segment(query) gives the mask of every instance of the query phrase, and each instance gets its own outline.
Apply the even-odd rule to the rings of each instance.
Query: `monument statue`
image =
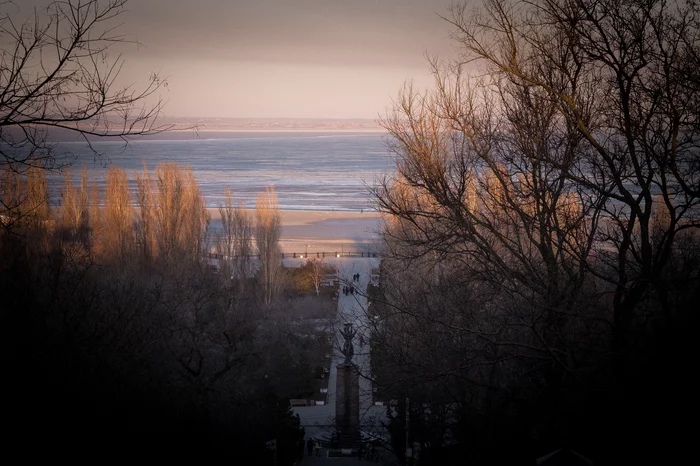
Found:
[[[357,332],[352,327],[352,323],[344,323],[344,329],[340,331],[345,340],[341,353],[345,356],[345,360],[343,364],[347,365],[351,365],[353,363],[351,361],[354,354],[354,348],[352,342],[352,340],[355,336]]]

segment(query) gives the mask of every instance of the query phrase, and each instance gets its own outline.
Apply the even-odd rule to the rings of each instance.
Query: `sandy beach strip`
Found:
[[[381,214],[373,211],[334,211],[312,210],[281,210],[282,230],[280,245],[284,254],[303,253],[314,257],[317,253],[354,252],[371,251],[376,249],[381,222]],[[209,211],[212,221],[212,226],[216,227],[220,220],[219,210],[211,207]]]
[[[360,212],[354,211],[302,210],[280,210],[283,226],[302,225],[309,225],[318,222],[333,220],[380,218],[381,214],[374,211],[364,211]],[[221,216],[218,208],[207,208],[212,221],[220,221]],[[249,209],[250,213],[254,213],[254,209]]]

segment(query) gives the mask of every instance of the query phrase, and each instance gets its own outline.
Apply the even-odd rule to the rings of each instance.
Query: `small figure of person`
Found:
[[[314,448],[314,443],[315,443],[313,439],[309,438],[307,442],[307,446],[308,456],[310,456],[312,455],[312,451]]]
[[[361,334],[360,333],[359,340],[360,346],[363,347],[364,341],[363,335]]]
[[[320,453],[321,447],[319,442],[315,442],[314,449],[316,453],[316,456],[320,457]]]

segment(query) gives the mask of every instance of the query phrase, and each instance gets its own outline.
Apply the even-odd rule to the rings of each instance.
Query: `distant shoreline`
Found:
[[[180,129],[171,129],[158,134],[166,134],[172,132],[233,132],[266,132],[270,133],[305,132],[334,133],[388,133],[384,128],[344,128],[340,129],[328,128],[238,128],[234,129],[218,128],[202,128],[198,129],[190,128],[184,128]]]
[[[100,142],[126,144],[130,144],[149,141],[165,141],[188,140],[193,141],[211,139],[226,139],[226,135],[236,135],[236,139],[244,134],[259,135],[296,135],[303,136],[314,133],[325,135],[389,135],[387,131],[381,128],[279,128],[275,127],[267,128],[205,128],[184,127],[175,128],[131,138],[126,141],[116,135],[94,136],[87,135],[87,139],[91,142]],[[70,131],[59,129],[52,131],[48,139],[53,143],[63,144],[68,143],[82,143],[86,141],[79,135]],[[212,136],[207,139],[207,135]]]

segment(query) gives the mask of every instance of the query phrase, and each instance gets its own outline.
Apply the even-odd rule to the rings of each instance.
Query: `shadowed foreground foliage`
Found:
[[[525,464],[563,445],[581,452],[599,464],[631,464],[691,455],[691,436],[682,419],[697,417],[698,401],[687,381],[695,363],[700,291],[700,124],[698,109],[700,7],[695,2],[590,0],[485,1],[453,7],[449,19],[461,55],[453,60],[431,60],[436,86],[422,93],[407,85],[384,121],[396,159],[396,172],[374,190],[378,208],[387,214],[381,281],[384,306],[376,309],[383,316],[374,329],[375,372],[385,392],[399,401],[410,397],[410,438],[430,446],[420,463]],[[400,403],[392,428],[398,446],[405,442],[405,405]]]
[[[302,432],[289,407],[289,397],[311,396],[317,389],[312,373],[327,349],[323,334],[298,326],[303,315],[293,305],[296,292],[282,294],[268,303],[261,299],[257,275],[222,273],[208,265],[198,253],[206,248],[201,209],[186,207],[199,205],[196,183],[190,185],[194,193],[168,193],[155,184],[148,195],[161,200],[151,208],[163,216],[138,214],[126,219],[119,215],[129,198],[118,193],[124,187],[123,178],[111,172],[110,197],[98,214],[79,201],[71,212],[83,212],[53,221],[48,209],[36,209],[27,201],[0,233],[0,355],[6,375],[2,387],[5,421],[12,432],[11,439],[47,447],[45,454],[91,458],[95,447],[107,448],[111,455],[153,454],[159,459],[246,459],[246,464],[273,464],[272,454],[265,449],[265,441],[277,439],[277,465],[292,464]],[[38,192],[36,206],[46,206],[46,185],[40,170],[31,178],[14,178],[21,193]],[[317,306],[321,319],[335,304],[326,298]],[[158,235],[144,234],[144,217],[154,230],[166,232]],[[79,200],[81,190],[69,184],[65,192]],[[169,196],[183,200],[184,207],[178,209]],[[167,172],[160,170],[161,185],[167,184]],[[168,221],[175,214],[178,223]]]

